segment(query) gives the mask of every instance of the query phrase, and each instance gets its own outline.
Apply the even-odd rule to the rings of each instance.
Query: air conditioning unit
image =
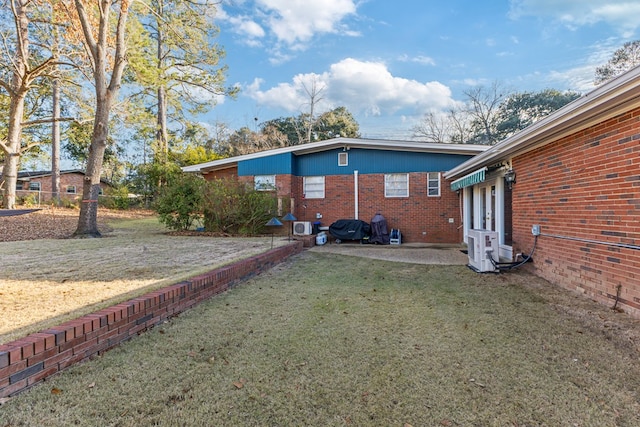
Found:
[[[469,262],[468,266],[476,272],[493,272],[497,270],[491,260],[498,262],[499,260],[498,233],[494,231],[475,229],[471,229],[468,233],[468,254]]]
[[[311,222],[307,221],[294,221],[293,226],[293,231],[294,235],[308,235],[312,234],[312,226]]]

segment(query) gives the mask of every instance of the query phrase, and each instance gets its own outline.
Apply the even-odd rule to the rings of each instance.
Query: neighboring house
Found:
[[[403,141],[339,138],[329,140],[271,150],[213,161],[183,168],[184,172],[197,172],[209,180],[217,178],[232,178],[251,183],[255,188],[275,191],[280,199],[290,199],[291,207],[285,206],[281,215],[289,211],[300,221],[321,222],[321,226],[327,226],[340,219],[359,219],[369,222],[376,213],[381,213],[387,221],[389,228],[401,229],[403,242],[459,243],[462,239],[459,197],[441,174],[486,150],[486,146],[426,143]]]
[[[37,196],[37,202],[42,203],[51,200],[52,196],[52,171],[24,171],[18,173],[18,177],[16,187],[16,197],[21,198],[31,195]],[[78,199],[82,195],[85,173],[81,170],[76,169],[74,170],[66,170],[60,171],[60,185],[59,189],[60,197],[64,199],[73,200]],[[111,185],[105,180],[101,180],[100,184],[102,195]]]
[[[519,253],[528,254],[534,247],[533,225],[541,226],[531,263],[525,266],[536,274],[567,289],[578,291],[610,306],[615,305],[640,318],[640,68],[636,68],[612,80],[477,156],[447,171],[443,177],[452,181],[452,189],[463,193],[463,219],[464,239],[467,243],[470,229],[485,229],[498,231],[500,258],[511,260]],[[509,171],[516,176],[511,190],[503,177]]]

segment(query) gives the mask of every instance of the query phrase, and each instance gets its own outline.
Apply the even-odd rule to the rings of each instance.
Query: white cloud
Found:
[[[420,55],[413,57],[408,56],[406,53],[398,57],[399,62],[411,62],[418,63],[424,65],[429,65],[434,66],[436,65],[434,59],[430,57],[426,56]]]
[[[261,39],[265,37],[266,33],[262,26],[250,17],[245,15],[240,15],[232,16],[226,13],[222,6],[219,6],[216,14],[216,18],[222,21],[228,22],[231,26],[233,32],[237,34],[243,38],[242,43],[252,47],[261,47]]]
[[[290,45],[295,45],[300,42],[307,42],[315,35],[320,33],[335,33],[347,31],[340,24],[345,17],[356,12],[356,6],[353,0],[329,0],[319,1],[297,0],[257,0],[257,4],[267,15],[265,19],[270,29],[276,36],[278,40]]]
[[[228,30],[240,36],[244,44],[253,47],[265,47],[271,56],[270,61],[274,64],[280,64],[287,61],[291,58],[291,52],[302,51],[306,50],[310,42],[319,35],[326,34],[338,34],[348,37],[356,37],[361,35],[359,31],[349,28],[345,21],[347,17],[356,14],[357,5],[354,0],[325,0],[319,1],[297,0],[230,0],[225,2],[225,9],[219,6],[216,15],[217,19],[228,24]]]
[[[317,87],[322,89],[321,96],[324,100],[318,107],[325,110],[339,106],[346,106],[351,112],[380,116],[389,115],[399,111],[407,111],[411,114],[420,114],[428,110],[447,108],[454,103],[449,87],[437,82],[421,82],[392,75],[384,63],[359,61],[350,57],[330,66],[329,70],[321,74],[300,74],[295,76],[290,83],[281,83],[267,90],[260,90],[263,80],[256,80],[245,89],[244,93],[260,104],[281,108],[292,113],[303,111],[307,108],[310,99],[303,85],[310,89],[310,81],[315,80]]]
[[[546,0],[511,0],[509,15],[512,19],[517,19],[523,16],[534,16],[553,19],[571,28],[587,25],[591,25],[600,22],[604,22],[619,30],[625,36],[630,36],[640,25],[638,18],[640,14],[640,2],[627,0],[612,0],[605,3],[601,0],[576,0],[568,1]]]

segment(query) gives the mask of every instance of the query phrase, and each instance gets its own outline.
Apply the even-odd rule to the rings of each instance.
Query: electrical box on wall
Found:
[[[535,236],[539,236],[541,233],[541,226],[537,224],[533,225],[532,226],[532,235]]]

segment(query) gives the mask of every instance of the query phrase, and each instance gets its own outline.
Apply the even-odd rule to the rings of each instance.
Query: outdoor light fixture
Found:
[[[282,218],[283,221],[291,222],[292,221],[296,221],[297,219],[294,215],[289,212],[283,217]],[[288,239],[290,242],[291,238],[291,224],[289,227],[288,235]]]
[[[274,217],[270,219],[265,225],[271,227],[282,226],[283,224],[278,218]],[[274,234],[272,230],[271,249],[273,249],[273,238]]]
[[[512,189],[513,184],[516,182],[516,174],[514,170],[512,169],[508,169],[510,170],[507,170],[504,176],[504,179],[509,189]]]

